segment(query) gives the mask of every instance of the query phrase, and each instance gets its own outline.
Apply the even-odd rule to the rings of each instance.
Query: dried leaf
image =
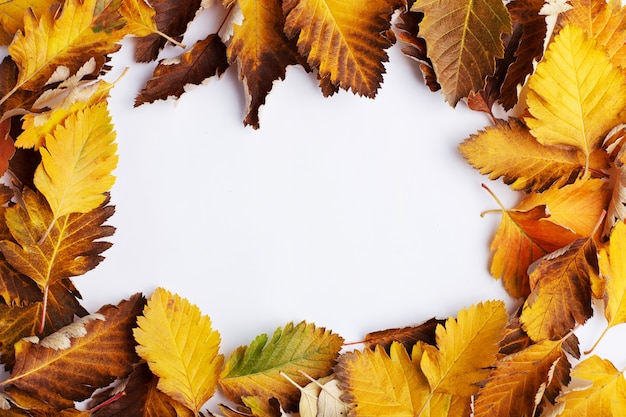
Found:
[[[406,350],[410,352],[415,344],[419,341],[432,345],[436,345],[435,330],[438,324],[444,325],[446,320],[440,320],[432,318],[416,326],[412,326],[396,329],[389,329],[368,333],[365,338],[364,343],[366,347],[373,350],[378,345],[382,346],[389,354],[390,345],[394,342],[398,342],[402,343]]]
[[[495,69],[495,59],[503,56],[504,50],[501,38],[503,34],[511,32],[511,22],[509,13],[501,0],[480,0],[476,1],[454,0],[443,2],[435,0],[417,0],[412,7],[411,11],[420,11],[424,13],[424,18],[421,24],[421,36],[426,40],[428,47],[428,55],[431,59],[446,101],[453,106],[462,98],[483,88],[486,76],[493,74]]]
[[[608,322],[608,328],[622,323],[626,323],[626,260],[623,255],[626,253],[626,224],[620,220],[615,226],[610,236],[608,247],[600,249],[600,259],[599,261],[601,274],[607,278],[605,292],[606,290],[604,314]]]
[[[439,324],[436,331],[437,348],[429,345],[424,345],[424,355],[421,361],[421,367],[430,385],[431,391],[436,392],[441,392],[468,397],[477,393],[478,388],[476,384],[486,378],[489,373],[488,369],[495,361],[508,319],[503,302],[499,301],[488,301],[460,311],[457,319],[450,318],[446,321],[445,328]]]
[[[565,336],[578,324],[584,324],[593,314],[591,303],[591,283],[593,279],[599,279],[598,263],[596,254],[597,250],[593,239],[585,238],[574,241],[569,245],[545,256],[530,267],[530,282],[531,292],[524,305],[523,311],[520,319],[526,332],[534,341],[551,340],[559,339]]]
[[[586,359],[575,366],[571,373],[573,377],[592,382],[591,385],[581,389],[570,389],[558,398],[558,402],[566,407],[557,416],[568,417],[617,416],[622,414],[626,406],[626,383],[623,372],[618,371],[611,362],[594,355]]]
[[[85,324],[86,335],[71,339],[70,346],[65,349],[56,349],[23,340],[16,344],[16,362],[9,379],[0,382],[0,386],[12,385],[19,389],[32,394],[54,407],[61,409],[73,406],[74,402],[89,398],[95,389],[106,386],[115,379],[124,377],[130,373],[132,365],[137,359],[134,349],[134,342],[131,330],[144,304],[143,298],[138,294],[124,301],[116,306],[104,306],[98,312],[105,320],[92,320]]]
[[[342,338],[323,328],[317,328],[312,324],[302,322],[296,326],[290,323],[284,329],[278,328],[270,340],[266,334],[259,335],[249,346],[242,346],[235,350],[228,359],[220,378],[219,384],[227,398],[235,402],[240,402],[240,398],[246,396],[257,396],[268,401],[275,396],[287,412],[297,409],[299,390],[279,374],[283,372],[299,385],[308,381],[301,371],[316,379],[330,374],[343,342]]]
[[[118,159],[116,154],[117,146],[109,114],[105,103],[100,103],[68,116],[63,125],[58,125],[52,134],[46,137],[45,147],[41,148],[42,162],[35,172],[34,181],[37,188],[46,198],[52,210],[54,220],[71,213],[85,213],[99,206],[106,198],[104,193],[110,190],[115,180],[111,172],[115,169]]]
[[[15,152],[15,148],[13,139],[10,135],[11,125],[11,119],[9,118],[2,121],[0,121],[0,176],[4,175],[9,165],[9,161],[13,156]]]
[[[193,411],[196,416],[200,409],[213,395],[217,386],[217,379],[223,364],[223,355],[218,354],[220,341],[219,333],[212,329],[210,318],[201,314],[198,307],[162,288],[157,288],[148,301],[142,316],[137,319],[138,328],[134,329],[134,335],[138,344],[137,353],[147,362],[152,372],[159,377],[158,389]]]
[[[297,46],[299,53],[306,57],[308,64],[313,68],[317,69],[321,78],[326,79],[333,85],[371,98],[375,97],[382,80],[382,75],[385,71],[383,63],[388,61],[388,56],[385,50],[394,43],[385,33],[390,27],[390,19],[394,10],[402,6],[402,2],[398,0],[372,0],[365,2],[358,0],[342,1],[310,0],[286,0],[282,6],[286,16],[285,32],[290,39],[297,39]]]
[[[259,111],[271,89],[275,80],[284,79],[287,66],[299,64],[306,65],[303,58],[297,52],[295,40],[288,40],[283,30],[285,23],[280,0],[240,0],[238,4],[244,17],[243,24],[234,26],[234,34],[227,50],[229,62],[237,62],[239,66],[239,77],[242,81],[246,90],[247,100],[247,114],[244,120],[244,125],[249,125],[256,129],[259,127]]]
[[[611,64],[602,48],[597,46],[594,41],[587,38],[582,30],[576,26],[568,25],[556,36],[528,84],[529,90],[527,99],[529,112],[532,116],[525,119],[533,134],[541,144],[568,146],[581,150],[585,156],[585,168],[589,167],[589,160],[592,151],[598,148],[606,132],[620,122],[620,114],[626,106],[626,77]]]
[[[550,382],[553,371],[558,362],[566,359],[561,348],[562,341],[545,341],[532,345],[518,353],[507,356],[497,362],[489,377],[479,392],[475,402],[475,417],[498,417],[502,416],[515,417],[526,417],[535,415],[535,411],[543,395],[545,388]]]
[[[219,76],[225,72],[228,67],[225,45],[217,34],[212,34],[203,40],[195,43],[191,49],[184,53],[173,62],[167,61],[161,61],[155,70],[152,76],[135,100],[135,106],[148,102],[153,102],[160,99],[166,99],[171,96],[179,97],[184,93],[186,85],[193,84],[197,85],[214,76]]]
[[[471,136],[459,145],[459,150],[466,160],[483,174],[488,174],[490,179],[500,178],[514,190],[537,191],[542,191],[553,185],[559,187],[577,177],[584,168],[584,161],[576,150],[542,145],[531,135],[527,127],[514,118],[507,123],[499,122],[494,126]]]
[[[54,11],[58,9],[62,1],[41,0],[37,1],[29,0],[12,0],[10,1],[4,1],[0,3],[0,45],[9,45],[15,35],[19,31],[23,31],[24,27],[24,17],[30,8],[35,16],[40,16],[46,12],[50,11]]]

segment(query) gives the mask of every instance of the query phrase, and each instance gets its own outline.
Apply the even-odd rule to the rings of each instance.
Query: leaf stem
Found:
[[[482,183],[481,185],[492,197],[500,207],[502,212],[503,211],[507,211],[503,204],[495,194],[486,184]],[[481,212],[481,217],[483,217],[485,213],[486,214],[492,212],[496,212],[499,210],[489,210],[482,213]]]
[[[88,414],[92,414],[101,409],[109,405],[118,400],[126,395],[126,391],[123,391],[116,394],[108,399],[88,410]]]
[[[234,9],[236,2],[231,2],[233,3],[229,6],[228,10],[216,32],[216,34],[220,35],[219,34],[225,24],[229,19]]]
[[[42,310],[40,319],[40,323],[38,331],[39,334],[43,334],[45,327],[45,323],[47,308],[48,301],[49,287],[48,285],[45,285],[43,293]]]
[[[607,326],[596,341],[591,348],[585,351],[584,353],[585,355],[589,355],[597,346],[607,333],[611,326],[609,325],[607,325]]]

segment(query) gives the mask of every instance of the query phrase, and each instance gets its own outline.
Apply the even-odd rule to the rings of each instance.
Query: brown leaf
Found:
[[[560,360],[565,360],[560,341],[545,341],[531,346],[520,352],[505,357],[498,362],[478,394],[475,403],[475,417],[529,417],[534,416],[537,405],[541,399],[546,385],[550,383],[553,370]]]
[[[14,139],[10,136],[11,124],[11,118],[8,118],[3,121],[0,121],[0,176],[4,175],[4,174],[8,168],[9,162],[15,152]]]
[[[71,323],[76,315],[80,317],[88,314],[78,301],[80,295],[69,281],[61,281],[53,285],[49,290],[44,328],[43,333],[39,333],[43,304],[41,300],[42,294],[38,290],[40,301],[23,306],[9,306],[0,304],[0,346],[1,360],[8,372],[13,368],[15,360],[14,344],[24,337],[36,336],[46,336]]]
[[[131,372],[133,363],[138,360],[134,347],[132,332],[137,317],[144,307],[145,300],[137,293],[128,300],[123,301],[116,306],[109,305],[102,307],[92,319],[83,323],[85,334],[79,337],[62,337],[65,333],[63,329],[37,343],[33,343],[23,340],[16,344],[16,363],[8,379],[0,383],[0,386],[12,386],[34,395],[51,406],[60,409],[72,406],[74,401],[81,401],[90,397],[93,391],[127,375]]]
[[[203,40],[195,43],[191,49],[180,56],[173,63],[161,61],[155,69],[151,78],[135,100],[135,106],[148,102],[153,102],[160,99],[164,100],[171,96],[180,97],[185,90],[185,86],[191,84],[198,85],[210,77],[219,76],[228,68],[228,64],[225,45],[217,34],[212,34]]]
[[[151,0],[150,4],[156,12],[155,21],[158,30],[179,41],[182,40],[183,35],[187,29],[188,25],[194,18],[201,5],[201,0]],[[150,62],[158,58],[160,50],[166,45],[167,40],[159,34],[155,33],[145,37],[135,38],[135,60],[138,62]]]
[[[317,69],[322,78],[328,77],[332,84],[346,90],[372,98],[376,95],[382,81],[382,75],[385,71],[383,63],[389,60],[385,50],[393,44],[393,39],[386,35],[390,27],[390,18],[395,9],[400,8],[403,2],[396,0],[371,0],[367,2],[356,0],[337,2],[330,2],[315,0],[286,0],[282,6],[286,16],[285,32],[290,39],[297,40],[297,47],[300,54],[306,57],[309,65]]]
[[[518,85],[524,84],[525,79],[533,70],[533,60],[538,60],[543,54],[543,47],[546,30],[545,16],[539,15],[539,10],[545,5],[545,0],[517,0],[508,2],[507,7],[513,22],[513,34],[518,30],[522,33],[513,43],[509,40],[506,48],[513,50],[514,61],[507,66],[507,71],[501,87],[499,101],[507,111],[518,102],[518,95],[517,91]]]
[[[567,246],[543,257],[531,266],[529,271],[531,292],[525,303],[520,319],[526,332],[534,341],[551,340],[559,339],[565,336],[578,324],[584,324],[593,313],[591,302],[591,279],[599,279],[597,248],[592,238],[578,239]]]
[[[235,25],[232,39],[227,50],[229,63],[239,62],[239,77],[242,81],[246,90],[247,100],[247,114],[244,120],[244,125],[249,125],[256,129],[259,127],[259,110],[273,86],[274,81],[285,78],[286,66],[300,64],[307,66],[304,60],[297,52],[295,40],[288,40],[283,31],[285,21],[280,0],[240,0],[239,4],[244,18],[242,25]]]
[[[432,318],[416,326],[411,326],[407,327],[382,330],[367,334],[364,341],[365,346],[373,351],[378,344],[382,347],[389,353],[389,349],[394,341],[402,343],[406,350],[410,353],[414,345],[420,340],[431,345],[436,345],[435,330],[438,324],[444,325],[447,320],[440,320]]]
[[[146,363],[142,363],[137,365],[127,380],[123,391],[124,395],[112,403],[101,408],[93,414],[93,417],[110,417],[123,416],[128,417],[143,416],[176,417],[177,415],[176,411],[172,405],[172,399],[157,389],[158,378],[151,373]],[[113,395],[116,390],[115,388],[111,388],[93,397],[89,405],[92,408],[105,401]]]
[[[410,10],[424,12],[424,18],[421,24],[421,33],[428,45],[428,54],[432,62],[446,100],[450,105],[455,106],[461,98],[466,97],[472,92],[476,92],[483,88],[486,76],[493,74],[495,69],[495,59],[503,56],[504,51],[501,36],[511,31],[511,23],[509,14],[501,0],[482,0],[478,1],[452,0],[444,2],[433,0],[417,0]]]
[[[427,47],[426,42],[423,38],[419,36],[419,25],[423,18],[423,13],[408,10],[400,13],[398,20],[395,26],[399,30],[398,34],[398,38],[406,44],[401,50],[404,54],[420,63],[420,68],[423,74],[426,84],[432,92],[440,90],[441,86],[437,81],[437,77],[430,59],[427,53]]]

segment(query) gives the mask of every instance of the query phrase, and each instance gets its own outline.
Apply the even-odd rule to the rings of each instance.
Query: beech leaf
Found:
[[[54,407],[61,409],[73,406],[74,401],[81,401],[90,397],[93,391],[129,374],[137,357],[134,351],[134,341],[132,335],[132,328],[144,304],[143,298],[137,294],[115,306],[107,305],[97,311],[104,319],[91,320],[84,323],[84,336],[70,337],[69,346],[58,349],[23,340],[16,344],[16,362],[9,378],[0,382],[0,386],[11,385],[19,389],[32,394]]]
[[[227,398],[237,403],[242,396],[257,396],[267,401],[275,397],[288,413],[297,409],[299,390],[281,375],[281,371],[301,386],[308,381],[302,372],[316,379],[330,374],[343,342],[341,337],[323,328],[318,328],[311,324],[302,322],[297,325],[290,323],[283,328],[277,328],[270,340],[266,334],[259,335],[250,345],[237,348],[228,359],[220,378],[219,384]]]
[[[205,402],[209,400],[214,393],[217,386],[217,379],[223,364],[223,355],[218,354],[220,341],[219,333],[212,328],[210,318],[202,314],[198,307],[162,288],[157,288],[148,301],[143,313],[137,320],[138,327],[133,332],[138,345],[137,352],[149,365],[152,372],[159,377],[158,389],[165,393],[192,411],[196,416]]]
[[[428,55],[431,60],[446,101],[453,106],[462,98],[479,91],[484,86],[486,76],[494,74],[496,58],[502,58],[504,51],[501,35],[511,32],[511,22],[509,13],[501,0],[451,0],[444,2],[436,0],[417,0],[410,10],[424,12],[424,18],[421,24],[421,36],[426,40],[428,47]]]

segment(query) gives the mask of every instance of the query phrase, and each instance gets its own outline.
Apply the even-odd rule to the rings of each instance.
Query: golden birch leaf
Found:
[[[298,54],[295,41],[287,39],[283,30],[285,21],[279,0],[239,0],[238,4],[243,15],[243,21],[241,25],[235,25],[233,35],[227,50],[228,58],[231,63],[237,61],[239,65],[239,77],[244,82],[247,98],[247,114],[244,120],[244,125],[251,125],[254,129],[259,127],[259,111],[276,80],[285,78],[286,66],[300,64],[306,65],[303,58]]]
[[[527,100],[529,113],[533,116],[524,119],[534,135],[541,144],[569,146],[581,150],[585,156],[585,167],[588,168],[590,156],[593,150],[598,148],[605,134],[620,121],[620,114],[626,106],[626,77],[611,64],[602,48],[597,46],[595,41],[586,37],[582,29],[569,24],[559,32],[549,47],[542,62],[537,66],[536,71],[529,79]]]
[[[155,21],[156,11],[144,0],[123,0],[120,9],[120,13],[125,19],[127,23],[126,28],[130,34],[141,37],[149,35],[158,32]]]
[[[60,13],[47,12],[38,18],[28,11],[25,16],[24,32],[19,32],[9,47],[9,53],[19,68],[19,74],[15,86],[0,100],[0,104],[9,98],[12,94],[21,89],[35,91],[40,90],[59,66],[65,66],[73,73],[92,57],[96,60],[98,69],[104,64],[107,55],[120,49],[117,42],[127,33],[122,29],[124,22],[110,0],[66,0]]]
[[[525,301],[520,319],[525,331],[534,341],[551,340],[559,339],[565,336],[578,324],[584,324],[593,313],[591,302],[592,294],[591,286],[593,280],[599,280],[599,275],[596,246],[592,238],[578,239],[567,246],[545,256],[530,267],[530,281],[531,293]]]
[[[527,270],[530,265],[543,256],[571,243],[580,236],[566,228],[546,220],[550,217],[545,204],[528,210],[507,210],[502,212],[502,220],[491,243],[493,257],[491,261],[490,272],[497,279],[502,279],[504,287],[512,297],[519,298],[527,296],[530,292]]]
[[[456,320],[452,317],[447,320],[445,326],[437,326],[436,335],[437,347],[426,345],[424,355],[421,362],[421,368],[427,378],[432,392],[441,392],[468,397],[477,393],[478,388],[477,384],[488,376],[490,367],[495,361],[508,319],[504,304],[500,301],[488,301],[460,311]]]
[[[516,208],[520,210],[529,210],[538,206],[545,205],[551,216],[546,220],[564,227],[583,237],[587,237],[592,234],[609,203],[611,196],[611,190],[602,179],[579,179],[572,183],[559,188],[555,185],[540,193],[531,193],[518,204]]]
[[[234,402],[240,402],[241,397],[259,397],[266,402],[276,397],[287,413],[298,409],[299,389],[280,374],[284,374],[301,386],[309,380],[302,374],[304,373],[315,379],[330,375],[344,340],[330,331],[301,321],[296,327],[291,323],[275,331],[271,339],[265,334],[259,335],[250,345],[237,348],[228,359],[219,381],[220,387],[227,398]]]
[[[30,8],[35,16],[40,16],[46,12],[58,9],[62,1],[40,0],[35,1],[31,0],[11,0],[0,2],[0,45],[9,45],[16,33],[24,28],[24,16]]]
[[[593,39],[606,50],[607,55],[613,64],[622,68],[622,70],[626,70],[626,7],[623,7],[620,0],[599,1],[593,0],[569,0],[572,8],[563,15],[563,24],[572,24],[580,27],[584,29],[588,37]]]
[[[524,417],[533,416],[546,387],[550,383],[552,372],[559,361],[567,360],[562,350],[562,341],[544,341],[537,344],[532,345],[520,352],[505,357],[497,362],[495,367],[479,392],[474,405],[474,417]]]
[[[217,380],[223,364],[223,355],[219,354],[220,334],[213,329],[210,318],[202,314],[198,307],[162,288],[157,288],[148,301],[142,316],[138,317],[134,335],[138,344],[136,351],[147,362],[152,372],[159,377],[157,388],[191,410],[197,415],[200,409],[213,395],[217,386]]]
[[[608,323],[608,328],[626,322],[626,260],[624,256],[626,252],[626,223],[619,221],[614,227],[609,240],[608,247],[602,248],[600,252],[600,270],[603,276],[607,277],[605,290],[606,292],[604,313]]]
[[[427,379],[420,370],[418,365],[409,356],[405,348],[398,341],[391,344],[389,356],[381,346],[376,346],[375,350],[366,349],[345,354],[341,356],[337,367],[337,374],[341,382],[340,386],[345,391],[344,400],[352,406],[351,414],[355,417],[375,416],[380,417],[413,417],[417,416],[444,417],[448,415],[451,399],[450,394],[431,393]],[[416,351],[413,355],[419,358],[421,354]]]
[[[553,185],[559,187],[565,184],[569,179],[577,176],[584,168],[584,158],[580,158],[578,151],[574,150],[542,145],[531,135],[527,127],[515,119],[510,119],[509,123],[499,122],[494,127],[489,127],[465,140],[459,147],[460,152],[469,163],[483,174],[489,175],[490,180],[500,178],[514,190],[537,191],[542,191]]]
[[[307,58],[308,64],[313,68],[318,68],[320,79],[329,81],[333,85],[373,99],[382,81],[382,74],[386,71],[382,63],[388,61],[388,56],[385,50],[394,43],[385,34],[390,27],[391,14],[403,4],[397,0],[372,0],[365,2],[358,0],[343,1],[331,0],[288,0],[282,5],[286,15],[285,32],[289,38],[297,38],[298,51]]]
[[[428,55],[432,62],[447,103],[455,106],[461,98],[477,92],[483,88],[486,77],[494,74],[496,58],[503,58],[504,51],[501,36],[512,31],[510,16],[503,2],[499,0],[451,0],[444,2],[437,0],[417,0],[413,5],[411,10],[424,12],[424,18],[420,26],[420,35],[426,40],[428,47]]]
[[[117,146],[106,102],[102,102],[67,116],[64,125],[58,125],[52,134],[47,135],[45,146],[40,149],[42,161],[34,173],[34,184],[46,197],[56,219],[70,213],[85,213],[100,205],[105,199],[104,193],[112,188],[115,178],[111,173],[116,167],[118,159],[116,154]]]
[[[591,382],[591,385],[581,389],[569,389],[556,400],[565,407],[557,416],[562,417],[585,417],[608,416],[622,416],[626,407],[626,382],[623,372],[618,371],[611,362],[594,355],[577,364],[571,372],[573,377]]]
[[[89,320],[82,320],[51,335],[37,343],[22,340],[15,345],[16,362],[10,377],[0,383],[1,387],[13,386],[30,394],[54,407],[61,409],[75,406],[73,401],[81,401],[90,397],[93,391],[129,374],[137,358],[133,348],[132,327],[144,304],[143,298],[138,294],[114,306],[108,305],[103,307]]]

